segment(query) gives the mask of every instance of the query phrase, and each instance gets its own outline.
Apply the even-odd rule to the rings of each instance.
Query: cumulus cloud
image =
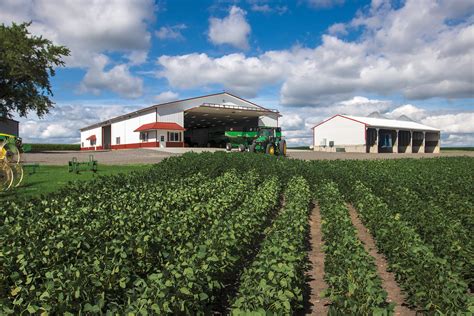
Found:
[[[306,1],[310,7],[317,8],[330,8],[339,5],[343,4],[346,1],[344,0],[306,0]]]
[[[240,54],[238,59],[232,54],[216,58],[195,54],[180,56],[167,56],[159,62],[165,69],[159,73],[170,81],[182,85],[182,80],[175,80],[184,73],[190,78],[200,78],[203,87],[213,83],[237,91],[252,91],[248,95],[256,94],[260,88],[277,83],[283,83],[280,90],[280,100],[283,105],[292,106],[323,106],[359,94],[393,95],[400,94],[410,100],[425,99],[437,97],[450,99],[472,97],[474,93],[474,73],[472,69],[474,50],[474,26],[471,18],[466,12],[474,12],[472,1],[457,1],[455,6],[450,6],[451,1],[409,0],[400,7],[391,7],[390,2],[384,1],[374,1],[366,11],[361,11],[349,22],[345,24],[340,23],[332,26],[328,29],[329,34],[324,34],[320,45],[312,48],[297,46],[291,49],[265,52],[257,56],[250,57]],[[199,66],[191,66],[182,60],[191,61],[190,55],[200,66],[205,58],[205,69],[218,69],[217,73],[207,71],[197,74],[193,72],[204,70]],[[355,30],[362,34],[354,40],[343,40],[337,36]],[[259,76],[250,79],[246,89],[242,89],[242,80],[240,75],[254,74]],[[253,69],[255,65],[272,65],[269,69],[261,68]],[[199,81],[195,80],[192,86],[199,87]],[[235,69],[239,69],[239,73],[235,74]],[[226,61],[224,68],[221,61]],[[167,61],[166,66],[161,61]],[[168,67],[172,61],[173,67]]]
[[[168,102],[178,100],[179,96],[178,93],[176,93],[172,91],[166,91],[159,94],[154,97],[154,101],[158,103],[159,104]]]
[[[267,3],[261,3],[257,1],[258,2],[253,2],[250,9],[255,12],[258,12],[268,14],[276,13],[280,15],[284,14],[288,11],[288,7],[284,5],[270,5]]]
[[[474,133],[474,112],[468,112],[466,113],[449,114],[439,115],[430,115],[420,120],[425,125],[436,127],[447,133]]]
[[[239,94],[245,97],[251,97],[255,96],[258,90],[265,85],[276,83],[282,77],[282,69],[275,63],[270,55],[257,58],[250,58],[246,57],[242,54],[232,54],[217,58],[213,58],[204,53],[200,54],[193,54],[178,56],[162,56],[157,60],[162,69],[158,73],[158,77],[165,77],[173,87],[186,88],[192,88],[218,84],[229,90]]]
[[[30,30],[33,34],[44,36],[57,44],[64,45],[71,49],[71,56],[65,58],[67,67],[78,67],[87,69],[95,66],[95,61],[98,56],[111,52],[118,52],[130,61],[131,66],[145,62],[150,45],[151,35],[147,30],[148,23],[153,21],[155,8],[152,0],[139,0],[131,2],[126,0],[97,1],[93,0],[80,1],[70,0],[59,1],[37,0],[5,0],[0,2],[0,22],[8,24],[12,22],[20,23],[27,21],[33,21]],[[122,65],[114,71],[126,73],[127,65]],[[102,88],[110,88],[109,84],[105,81]],[[127,81],[129,76],[121,76]],[[100,77],[109,80],[107,76]],[[122,84],[128,85],[129,81]]]
[[[178,40],[183,40],[184,38],[181,32],[187,28],[188,27],[184,24],[176,24],[178,25],[168,26],[161,26],[159,30],[155,31],[155,35],[160,39],[163,40],[167,39]]]
[[[50,111],[49,115],[42,119],[32,117],[28,118],[17,118],[20,122],[20,135],[25,142],[40,143],[79,143],[80,139],[80,134],[79,129],[97,122],[134,111],[141,107],[118,105],[97,105],[75,104],[73,105],[58,105]]]
[[[103,55],[99,55],[94,58],[94,63],[88,70],[79,88],[79,92],[90,92],[96,95],[100,94],[102,90],[109,90],[115,92],[124,97],[131,98],[136,98],[142,95],[143,89],[143,81],[141,78],[135,77],[129,71],[128,66],[123,64],[117,65],[108,70],[104,69],[109,62],[107,57]]]
[[[251,28],[245,17],[246,13],[244,10],[236,6],[232,6],[229,10],[229,15],[221,19],[213,17],[209,19],[209,27],[208,36],[211,43],[217,45],[227,44],[242,49],[249,49],[248,38],[251,31]]]
[[[335,23],[328,28],[328,33],[331,35],[347,35],[348,33],[346,26],[344,23]]]

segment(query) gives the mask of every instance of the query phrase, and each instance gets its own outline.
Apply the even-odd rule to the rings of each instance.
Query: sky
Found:
[[[368,115],[376,110],[390,119],[405,115],[418,122],[442,129],[442,146],[474,146],[474,2],[470,0],[410,0],[406,1],[312,0],[279,1],[251,0],[231,1],[129,0],[1,0],[0,5],[0,23],[8,24],[31,21],[30,32],[71,48],[71,56],[65,58],[66,66],[57,70],[56,76],[52,78],[55,108],[41,120],[32,114],[20,119],[20,133],[26,142],[79,143],[79,128],[153,104],[224,91],[230,92],[268,108],[278,109],[283,115],[281,124],[289,145],[308,145],[312,143],[311,127],[334,114]]]

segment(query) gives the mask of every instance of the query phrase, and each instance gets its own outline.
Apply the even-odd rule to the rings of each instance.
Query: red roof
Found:
[[[135,132],[138,132],[150,130],[175,130],[182,131],[186,130],[183,127],[176,123],[166,122],[153,122],[155,123],[151,123],[145,124],[136,129]]]
[[[87,138],[85,139],[88,140],[92,140],[92,141],[96,140],[96,135],[92,135]]]

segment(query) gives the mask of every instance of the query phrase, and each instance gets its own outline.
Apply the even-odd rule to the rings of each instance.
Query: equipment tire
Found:
[[[279,146],[279,155],[284,156],[286,156],[287,152],[287,147],[286,142],[287,141],[284,140],[280,141]]]
[[[232,146],[231,143],[227,143],[226,146],[226,151],[230,151],[229,152],[232,150]]]
[[[239,152],[244,152],[246,149],[245,145],[241,144],[240,144],[238,148]]]
[[[274,148],[273,144],[268,144],[266,148],[266,154],[273,155],[275,155],[275,146]]]

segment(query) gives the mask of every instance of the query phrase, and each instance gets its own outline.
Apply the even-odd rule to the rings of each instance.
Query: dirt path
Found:
[[[386,301],[395,303],[395,315],[416,315],[416,313],[404,305],[404,296],[397,282],[396,283],[394,273],[387,271],[388,264],[383,255],[377,252],[374,240],[371,234],[367,230],[359,218],[355,209],[351,204],[348,204],[349,213],[353,224],[356,228],[358,237],[364,244],[366,251],[373,257],[374,257],[378,274],[382,280],[382,286],[386,291],[388,295]]]
[[[329,300],[325,298],[321,298],[321,293],[328,288],[323,278],[324,274],[324,265],[325,255],[323,251],[323,245],[321,227],[321,219],[319,205],[314,206],[310,219],[310,239],[311,251],[309,257],[311,264],[311,270],[307,272],[310,279],[310,287],[311,291],[310,298],[310,306],[311,315],[327,315]]]

